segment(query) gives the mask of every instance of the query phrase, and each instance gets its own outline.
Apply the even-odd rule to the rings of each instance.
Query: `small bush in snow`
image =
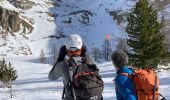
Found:
[[[6,87],[11,88],[12,84],[12,82],[14,79],[15,81],[18,76],[17,75],[17,71],[15,70],[14,69],[9,61],[9,64],[7,64],[4,58],[1,62],[0,60],[0,81],[3,82],[5,88]]]

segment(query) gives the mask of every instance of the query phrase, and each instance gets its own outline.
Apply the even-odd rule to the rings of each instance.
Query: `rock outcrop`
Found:
[[[33,30],[34,29],[32,25],[33,23],[32,24],[30,20],[29,22],[29,19],[25,17],[21,17],[19,13],[15,11],[13,11],[0,7],[0,23],[1,31],[0,29],[1,38],[3,35],[3,37],[7,36],[8,32],[9,33],[13,36],[15,36],[15,32],[17,32],[21,30],[21,26],[22,26],[22,30],[24,30],[19,34],[26,38],[25,34],[30,34]]]
[[[20,22],[19,13],[14,11],[11,11],[7,9],[5,9],[1,7],[0,8],[0,26],[1,26],[3,30],[16,32],[20,30]]]
[[[24,10],[26,10],[30,9],[35,5],[37,5],[33,2],[28,0],[7,0],[11,3],[15,6],[15,7],[20,8]]]

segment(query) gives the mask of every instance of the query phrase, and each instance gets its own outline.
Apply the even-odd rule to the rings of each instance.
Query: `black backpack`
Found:
[[[75,61],[73,60],[75,59],[70,59],[66,61],[66,62],[69,67],[69,73],[71,81],[71,83],[70,83],[72,87],[72,93],[74,97],[74,100],[101,100],[102,96],[102,94],[104,87],[104,83],[102,79],[99,74],[99,70],[95,64],[87,64],[86,60],[84,59],[86,58],[82,58],[82,63],[79,65],[77,65]]]

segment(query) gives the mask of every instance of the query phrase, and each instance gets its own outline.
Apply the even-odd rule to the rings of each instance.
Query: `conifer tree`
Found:
[[[55,45],[53,45],[53,51],[52,49],[53,55],[53,61],[52,63],[54,66],[57,60],[58,55],[58,51]]]
[[[2,59],[4,60],[0,61],[0,76],[1,74],[0,81],[2,81],[4,83],[4,87],[6,87],[11,88],[12,84],[12,81],[17,80],[15,79],[19,76],[17,76],[17,71],[15,70],[14,69],[9,61],[9,64],[7,64],[4,58]]]
[[[111,43],[109,39],[105,39],[103,45],[103,54],[106,61],[107,61],[111,60],[109,58],[112,52],[112,48]]]
[[[93,47],[91,51],[92,56],[96,62],[97,61],[98,61],[99,58],[101,58],[101,53],[102,53],[100,49],[95,47]]]
[[[46,59],[45,54],[43,49],[41,49],[40,57],[40,61],[41,63],[45,63],[46,61]]]
[[[157,10],[155,9],[150,5],[149,4],[147,0],[139,0],[136,4],[136,5],[133,11],[129,16],[127,19],[128,20],[128,24],[126,28],[126,32],[127,32],[129,37],[127,42],[128,44],[132,49],[130,52],[128,52],[130,59],[130,63],[134,66],[144,68],[149,67],[153,68],[157,68],[158,64],[160,64],[163,58],[164,56],[165,58],[165,48],[164,41],[165,37],[163,33],[161,33],[161,28],[163,27],[162,23],[159,23],[158,21],[157,14]]]

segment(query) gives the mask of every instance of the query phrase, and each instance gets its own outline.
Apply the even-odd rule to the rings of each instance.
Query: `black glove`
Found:
[[[56,63],[58,63],[64,61],[66,54],[67,56],[66,46],[64,44],[60,49],[58,58]],[[86,55],[86,53],[87,49],[85,45],[82,46],[82,51],[80,55],[81,57],[85,57]]]

